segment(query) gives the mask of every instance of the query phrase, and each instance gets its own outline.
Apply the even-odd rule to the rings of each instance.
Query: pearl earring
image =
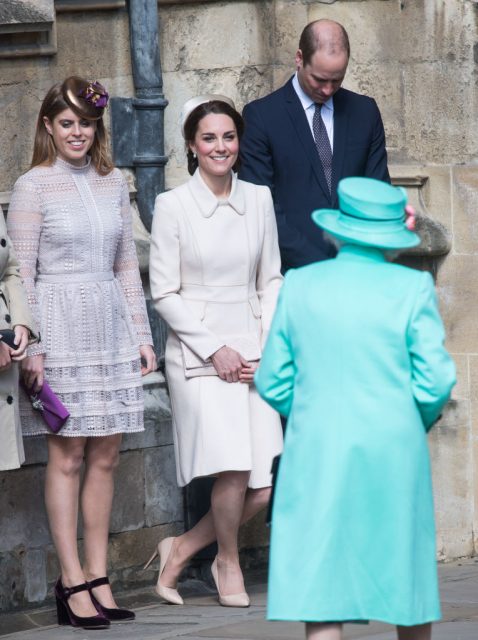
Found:
[[[196,159],[197,157],[197,156],[196,152],[193,152],[193,158]]]

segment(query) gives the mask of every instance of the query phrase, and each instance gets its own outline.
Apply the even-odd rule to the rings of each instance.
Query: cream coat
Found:
[[[33,336],[34,322],[27,301],[26,294],[20,277],[18,264],[6,232],[5,220],[0,213],[0,332],[6,328],[12,328],[18,325],[26,326]],[[0,430],[1,436],[0,459],[0,470],[17,469],[24,461],[24,453],[19,416],[18,399],[18,363],[13,363],[8,369],[0,372]]]
[[[150,279],[154,307],[170,326],[166,349],[166,371],[171,397],[178,484],[182,487],[194,478],[229,470],[251,470],[249,486],[256,488],[270,485],[270,468],[272,459],[282,449],[282,431],[278,415],[260,399],[254,387],[241,383],[228,383],[215,376],[185,378],[181,341],[204,361],[227,342],[227,337],[233,335],[255,335],[263,345],[269,328],[282,280],[275,218],[270,189],[234,179],[228,201],[219,201],[208,188],[197,171],[189,182],[169,192],[159,195],[156,201],[151,240]]]

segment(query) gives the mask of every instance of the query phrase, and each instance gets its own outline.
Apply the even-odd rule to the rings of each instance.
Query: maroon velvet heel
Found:
[[[88,582],[87,583],[91,598],[94,605],[99,613],[112,622],[120,622],[134,620],[136,616],[134,612],[124,608],[109,608],[102,605],[97,599],[92,592],[93,589],[102,585],[110,584],[107,576],[98,578]]]
[[[58,625],[70,625],[70,621],[67,610],[65,604],[61,600],[56,597],[57,620]]]
[[[88,585],[84,583],[70,588],[64,587],[59,577],[54,589],[56,600],[58,625],[70,625],[74,627],[80,627],[86,629],[99,629],[108,628],[110,624],[109,620],[103,615],[99,613],[95,616],[82,617],[75,614],[69,605],[68,600],[71,595],[84,591],[88,591]]]

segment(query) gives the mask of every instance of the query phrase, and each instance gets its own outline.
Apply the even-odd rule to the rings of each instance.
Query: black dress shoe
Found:
[[[92,601],[98,612],[101,615],[113,622],[128,621],[135,619],[135,614],[134,612],[124,608],[109,608],[102,605],[93,594],[92,590],[98,586],[109,584],[109,580],[106,576],[87,582],[88,587]]]
[[[110,622],[108,618],[100,612],[94,616],[81,617],[75,614],[72,610],[68,602],[71,595],[84,591],[88,591],[89,588],[86,582],[70,588],[63,586],[59,577],[54,589],[56,600],[58,625],[69,625],[86,629],[101,629],[110,627]]]

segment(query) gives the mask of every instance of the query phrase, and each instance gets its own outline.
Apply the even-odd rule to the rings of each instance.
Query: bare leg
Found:
[[[77,437],[47,436],[49,458],[46,470],[45,493],[45,502],[52,537],[56,550],[61,570],[61,578],[64,586],[71,587],[84,583],[85,579],[79,558],[77,544],[78,505],[80,482],[80,475],[86,442],[86,437]],[[69,602],[74,613],[82,617],[96,615],[96,610],[91,601],[87,591],[71,595]]]
[[[430,622],[426,624],[413,626],[409,627],[397,626],[397,630],[398,640],[431,640],[432,626]]]
[[[161,583],[165,586],[176,588],[178,577],[191,558],[199,551],[215,541],[217,539],[212,510],[209,510],[205,515],[192,529],[177,537],[161,578]],[[271,491],[270,487],[256,489],[247,489],[240,524],[244,524],[267,506]]]
[[[242,572],[239,563],[238,538],[239,527],[241,523],[249,476],[249,472],[235,472],[221,473],[214,485],[211,496],[211,509],[218,546],[217,563],[219,584],[218,589],[224,595],[243,593],[245,589]]]
[[[306,623],[306,640],[342,640],[342,624],[338,623]]]
[[[81,501],[84,529],[84,548],[85,552],[84,573],[87,580],[107,576],[107,554],[109,527],[114,487],[114,473],[119,461],[119,450],[122,434],[108,436],[89,438],[86,448],[85,467],[85,472],[81,494]],[[109,584],[94,588],[94,595],[104,607],[113,608],[117,606],[113,598]]]

